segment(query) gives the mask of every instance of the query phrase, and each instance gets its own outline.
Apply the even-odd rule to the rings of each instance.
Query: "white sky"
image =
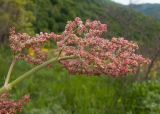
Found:
[[[125,5],[129,4],[130,1],[132,1],[132,3],[136,4],[149,3],[159,3],[160,5],[160,0],[111,0],[114,1],[118,3],[125,4]]]

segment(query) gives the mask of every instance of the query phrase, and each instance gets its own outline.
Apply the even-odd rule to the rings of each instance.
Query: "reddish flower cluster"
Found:
[[[25,104],[29,102],[29,96],[23,96],[25,97],[17,101],[13,101],[9,99],[9,95],[7,94],[3,94],[1,95],[0,96],[0,114],[17,114],[18,112],[22,112],[22,109]]]
[[[47,53],[45,53],[41,51],[41,47],[43,47],[45,42],[46,42],[50,39],[52,39],[57,42],[57,46],[58,50],[62,52],[60,56],[75,56],[78,58],[74,59],[66,60],[61,60],[60,63],[62,63],[70,72],[74,74],[76,73],[92,75],[102,75],[100,74],[115,76],[120,76],[125,75],[131,73],[135,73],[136,70],[141,66],[149,63],[149,59],[143,58],[142,56],[135,53],[138,48],[138,46],[136,43],[126,40],[122,38],[112,38],[111,40],[107,40],[101,37],[103,33],[103,32],[107,31],[107,25],[103,23],[102,25],[100,21],[96,21],[90,22],[92,21],[88,20],[84,23],[82,22],[80,18],[76,17],[74,21],[69,21],[65,28],[65,30],[62,34],[58,35],[51,33],[52,34],[42,33],[35,37],[31,37],[25,33],[21,34],[16,34],[14,30],[11,31],[10,41],[11,43],[11,47],[14,52],[15,53],[19,53],[18,58],[25,60],[31,63],[37,64],[41,64],[43,62],[47,60]],[[35,52],[36,56],[34,57],[28,55],[25,51],[25,50],[29,48],[33,48]]]
[[[25,60],[27,62],[34,64],[40,64],[47,60],[48,57],[47,52],[43,51],[42,48],[48,40],[56,36],[55,35],[54,33],[49,34],[47,33],[40,33],[40,35],[35,36],[37,37],[32,37],[25,33],[17,33],[15,32],[15,28],[11,28],[10,33],[10,46],[12,50],[14,53],[15,56],[16,54],[16,59],[21,60]],[[29,53],[29,49],[32,49],[33,50],[35,54],[34,54],[35,56],[30,55]]]
[[[135,54],[135,52],[138,48],[137,44],[133,42],[129,42],[128,40],[124,40],[123,38],[114,38],[110,41],[103,38],[101,38],[102,33],[107,30],[107,26],[105,24],[101,24],[99,21],[95,21],[91,22],[88,19],[83,25],[83,23],[80,18],[76,18],[73,22],[69,22],[67,25],[65,30],[61,37],[62,38],[60,42],[58,42],[58,46],[62,48],[66,47],[63,49],[64,55],[71,56],[71,55],[78,56],[78,58],[74,60],[69,60],[61,61],[62,64],[72,73],[76,73],[92,75],[102,75],[100,74],[115,76],[120,76],[125,75],[131,73],[135,73],[138,67],[142,66],[141,65],[149,63],[149,59],[144,59],[141,55]]]

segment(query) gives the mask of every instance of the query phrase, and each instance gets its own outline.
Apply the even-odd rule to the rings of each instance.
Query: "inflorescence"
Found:
[[[61,34],[49,33],[51,34],[45,33],[41,33],[33,37],[25,33],[16,33],[15,28],[11,28],[10,33],[10,46],[13,52],[14,58],[16,61],[23,60],[29,63],[40,66],[40,63],[43,67],[43,64],[49,63],[48,60],[50,59],[47,51],[42,50],[48,42],[53,41],[56,45],[56,51],[58,51],[55,56],[55,53],[53,54],[61,64],[72,74],[76,74],[77,73],[81,74],[94,75],[103,75],[115,77],[120,77],[129,74],[137,73],[135,72],[142,66],[151,63],[149,59],[142,57],[143,56],[135,53],[139,48],[137,44],[131,41],[126,40],[123,38],[117,38],[113,37],[110,41],[102,37],[103,33],[107,31],[107,25],[103,24],[99,21],[93,21],[87,20],[84,24],[81,19],[77,17],[74,21],[69,21],[66,26],[64,32]],[[0,94],[0,114],[15,114],[22,111],[22,107],[29,101],[29,97],[27,96],[20,100],[14,101],[10,100],[8,94]],[[28,74],[26,74],[10,84],[14,85],[17,80],[21,80]],[[31,49],[34,54],[28,53]],[[1,90],[5,90],[5,86]],[[60,58],[66,58],[64,59],[58,59]]]
[[[122,76],[132,73],[135,73],[139,67],[150,62],[150,60],[145,58],[140,55],[136,54],[136,50],[138,50],[138,45],[131,41],[126,40],[123,38],[116,38],[114,37],[110,40],[102,38],[102,34],[107,30],[107,25],[103,24],[99,21],[93,21],[87,20],[84,24],[81,19],[77,17],[74,21],[69,21],[65,27],[65,31],[61,34],[49,33],[51,34],[45,33],[41,33],[35,37],[32,37],[25,33],[15,33],[15,29],[11,29],[10,36],[10,44],[11,48],[15,55],[18,60],[24,60],[30,63],[37,64],[41,64],[49,59],[47,53],[42,51],[42,49],[47,41],[52,40],[57,43],[57,48],[60,52],[59,56],[76,56],[76,59],[62,60],[60,62],[69,72],[73,74],[77,73],[91,75],[107,75],[115,77]],[[32,48],[35,54],[34,56],[28,54],[28,49]]]
[[[22,109],[25,104],[26,106],[26,103],[28,103],[30,98],[28,97],[30,96],[25,95],[27,96],[25,96],[21,99],[17,101],[14,101],[10,100],[9,96],[10,95],[5,93],[1,95],[0,96],[0,114],[17,114],[18,112],[22,112]]]

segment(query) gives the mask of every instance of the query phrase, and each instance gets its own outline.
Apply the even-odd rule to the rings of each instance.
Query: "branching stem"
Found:
[[[18,77],[18,78],[11,82],[7,84],[7,85],[2,87],[1,89],[0,87],[0,94],[1,94],[10,90],[25,79],[29,77],[30,76],[32,76],[30,75],[44,67],[53,62],[56,62],[62,60],[73,59],[78,57],[72,56],[64,56],[66,57],[54,58],[53,58],[35,67],[22,75]]]
[[[13,68],[16,62],[16,59],[15,58],[13,59],[8,72],[7,76],[5,80],[4,86],[7,86],[9,82]]]

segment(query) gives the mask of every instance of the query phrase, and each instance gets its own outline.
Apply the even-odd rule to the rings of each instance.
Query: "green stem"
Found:
[[[72,59],[77,58],[74,56],[64,56],[66,57],[62,57],[57,59],[58,58],[53,58],[35,67],[22,75],[15,80],[5,86],[4,85],[1,89],[0,87],[0,94],[1,94],[10,90],[15,86],[25,79],[29,77],[30,75],[44,67],[53,62],[56,62],[61,60]]]
[[[8,82],[9,82],[12,71],[14,66],[16,62],[16,59],[15,58],[13,59],[8,72],[7,76],[5,80],[4,86],[7,86]]]

